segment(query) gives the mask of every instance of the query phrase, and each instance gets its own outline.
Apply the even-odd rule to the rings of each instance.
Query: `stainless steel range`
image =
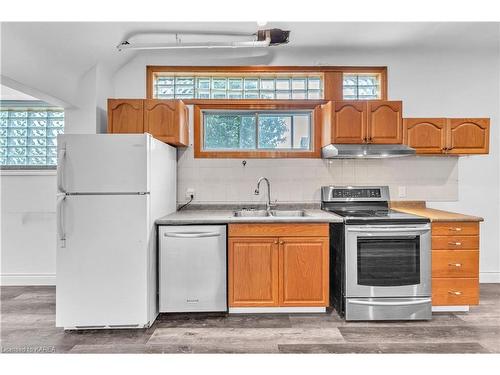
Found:
[[[331,254],[331,300],[338,313],[347,320],[422,320],[431,319],[431,257],[430,224],[428,219],[391,210],[388,205],[389,197],[389,190],[387,186],[346,186],[342,187],[326,186],[322,188],[322,209],[344,217],[344,222],[332,224],[330,228]]]

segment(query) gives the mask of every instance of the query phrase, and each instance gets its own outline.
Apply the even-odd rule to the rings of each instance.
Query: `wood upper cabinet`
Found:
[[[228,267],[229,293],[229,307],[235,307],[305,306],[314,307],[326,307],[329,303],[329,249],[328,224],[229,224],[229,263]]]
[[[386,144],[401,144],[403,140],[402,105],[402,101],[379,101],[381,100],[370,101],[354,100],[356,101],[332,101],[327,103],[322,106],[322,121],[323,125],[322,134],[322,145],[335,144],[359,144],[363,143]]]
[[[328,306],[329,274],[329,243],[328,238],[286,237],[280,238],[279,257],[280,282],[279,289],[279,302],[281,306]]]
[[[108,133],[144,133],[144,120],[143,118],[144,114],[143,99],[108,99]]]
[[[177,100],[108,99],[108,133],[142,133],[147,132],[157,139],[166,143],[176,146],[187,146],[189,141],[188,138],[188,111],[183,101]]]
[[[248,306],[278,306],[279,301],[278,294],[278,240],[275,238],[230,238],[228,259],[229,265],[229,273],[228,277],[229,283],[229,305],[233,307]]]
[[[489,151],[489,132],[490,122],[488,118],[465,119],[452,118],[454,119],[449,119],[448,144],[449,145],[448,152],[450,154],[487,154]]]
[[[403,141],[402,106],[402,101],[367,101],[367,107],[368,143],[381,144],[401,144]]]
[[[453,155],[486,154],[489,152],[489,129],[490,123],[488,118],[466,119],[442,118],[406,118],[404,121],[404,143],[413,148],[415,148],[418,154],[448,154]]]
[[[367,103],[358,101],[342,101],[340,102],[333,102],[332,130],[332,143],[345,144],[357,144],[362,143],[366,140],[367,134]]]
[[[404,121],[403,131],[404,135],[404,143],[410,147],[414,148],[419,154],[437,154],[444,152],[447,145],[447,122],[446,118],[406,118]]]
[[[168,144],[179,146],[187,146],[189,141],[188,138],[188,111],[186,106],[181,100],[160,100],[148,99],[144,101],[144,127],[145,131],[151,134],[156,138]]]

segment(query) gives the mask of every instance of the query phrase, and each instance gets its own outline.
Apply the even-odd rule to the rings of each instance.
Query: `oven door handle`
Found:
[[[351,232],[355,232],[368,233],[368,232],[375,233],[391,233],[400,232],[419,233],[423,233],[427,232],[431,229],[429,228],[393,228],[388,227],[384,228],[369,228],[363,229],[359,228],[353,229],[355,228],[347,228],[347,231]]]
[[[427,298],[425,299],[417,300],[417,301],[395,302],[376,302],[372,301],[354,300],[349,300],[348,302],[352,304],[362,305],[383,306],[396,306],[415,305],[426,304],[431,302],[431,298]]]

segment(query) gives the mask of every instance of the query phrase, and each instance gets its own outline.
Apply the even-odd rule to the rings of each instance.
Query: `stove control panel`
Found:
[[[365,186],[361,187],[341,186],[324,186],[322,189],[322,202],[335,201],[389,201],[389,190],[387,186]]]
[[[334,190],[332,194],[334,198],[380,198],[381,194],[380,189],[338,189]]]

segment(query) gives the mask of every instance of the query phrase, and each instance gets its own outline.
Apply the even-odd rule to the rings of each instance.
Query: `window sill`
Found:
[[[56,167],[50,167],[32,168],[34,167],[21,168],[17,167],[13,168],[7,167],[8,168],[2,167],[0,170],[0,176],[53,176],[57,175]]]

